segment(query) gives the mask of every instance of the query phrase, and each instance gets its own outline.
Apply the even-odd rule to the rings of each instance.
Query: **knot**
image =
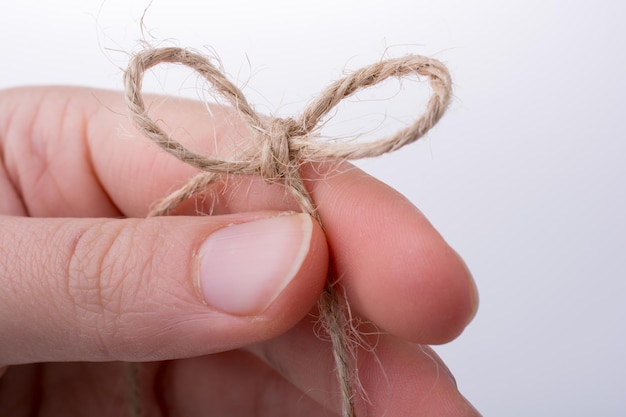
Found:
[[[300,157],[298,152],[292,148],[291,142],[294,137],[302,135],[302,131],[293,118],[281,119],[283,118],[272,118],[265,129],[259,131],[258,135],[261,142],[260,163],[260,175],[269,182],[275,182],[296,176]]]

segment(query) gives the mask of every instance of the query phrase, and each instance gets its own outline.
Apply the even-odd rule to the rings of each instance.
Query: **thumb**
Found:
[[[324,285],[328,266],[328,254],[322,230],[307,214],[264,212],[212,217],[164,217],[148,219],[48,219],[0,217],[0,336],[0,365],[50,361],[158,360],[198,355],[238,347],[274,337],[290,328],[310,310]]]

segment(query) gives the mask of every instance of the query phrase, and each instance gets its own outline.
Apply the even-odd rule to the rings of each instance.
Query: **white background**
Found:
[[[626,24],[626,3],[617,0],[573,1],[445,1],[435,0],[337,1],[228,1],[154,0],[146,15],[147,39],[217,53],[229,73],[262,112],[289,114],[299,110],[324,86],[344,72],[388,56],[400,56],[409,52],[434,56],[448,64],[455,82],[455,98],[448,114],[426,139],[395,154],[360,165],[407,195],[433,222],[453,246],[465,257],[480,287],[481,307],[477,318],[457,341],[437,349],[456,375],[462,392],[487,416],[626,416],[626,325],[626,185]],[[4,1],[0,7],[0,88],[26,84],[72,84],[121,89],[121,70],[126,64],[129,52],[139,49],[139,21],[148,1],[100,0]],[[349,103],[329,128],[331,134],[366,133],[382,124],[379,135],[409,123],[422,102],[413,97],[429,90],[407,80],[402,90],[393,83]],[[163,71],[149,89],[164,85],[167,92],[197,97],[199,84],[173,70]]]

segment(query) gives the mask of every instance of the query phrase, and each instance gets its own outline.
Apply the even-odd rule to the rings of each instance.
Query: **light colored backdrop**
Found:
[[[615,0],[577,1],[415,0],[298,2],[283,0],[262,1],[154,0],[144,20],[149,30],[145,37],[219,54],[227,70],[262,112],[294,113],[322,88],[348,70],[387,56],[398,56],[408,52],[434,55],[448,64],[455,81],[455,100],[443,122],[420,144],[361,166],[403,192],[428,215],[445,237],[466,259],[478,282],[482,304],[477,318],[457,341],[437,349],[456,374],[461,389],[486,416],[626,416],[626,325],[626,219],[626,137],[624,121],[626,117],[626,3]],[[0,4],[0,88],[25,84],[74,84],[119,89],[128,52],[138,49],[139,21],[148,1],[106,0],[28,0]],[[428,91],[407,81],[401,92],[396,83],[359,98],[340,110],[329,134],[367,132],[382,124],[383,133],[409,121],[421,102],[413,97]],[[197,84],[186,75],[169,69],[150,83],[150,90],[163,85],[168,92],[198,97]]]

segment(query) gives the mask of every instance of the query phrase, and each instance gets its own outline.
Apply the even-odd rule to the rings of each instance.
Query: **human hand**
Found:
[[[395,191],[348,164],[303,166],[303,174],[324,223],[326,234],[307,216],[287,213],[297,208],[280,186],[249,178],[233,179],[203,201],[182,205],[177,216],[143,219],[151,205],[191,177],[194,171],[138,136],[125,117],[125,109],[121,94],[95,90],[63,88],[32,88],[0,92],[0,366],[10,366],[0,381],[0,415],[26,415],[34,410],[43,416],[119,416],[128,413],[127,376],[122,361],[146,362],[138,368],[144,414],[192,417],[198,415],[267,415],[338,416],[340,404],[329,343],[315,336],[314,306],[327,277],[327,270],[340,279],[353,313],[381,331],[364,336],[374,349],[359,349],[359,376],[368,400],[356,398],[359,415],[478,416],[457,390],[452,376],[426,344],[447,342],[457,336],[473,317],[478,302],[474,285],[463,263],[415,207]],[[151,115],[171,128],[178,137],[196,142],[196,148],[213,141],[221,153],[242,141],[242,129],[228,111],[216,107],[210,117],[202,103],[152,97]],[[213,216],[195,217],[196,209],[212,212]]]

